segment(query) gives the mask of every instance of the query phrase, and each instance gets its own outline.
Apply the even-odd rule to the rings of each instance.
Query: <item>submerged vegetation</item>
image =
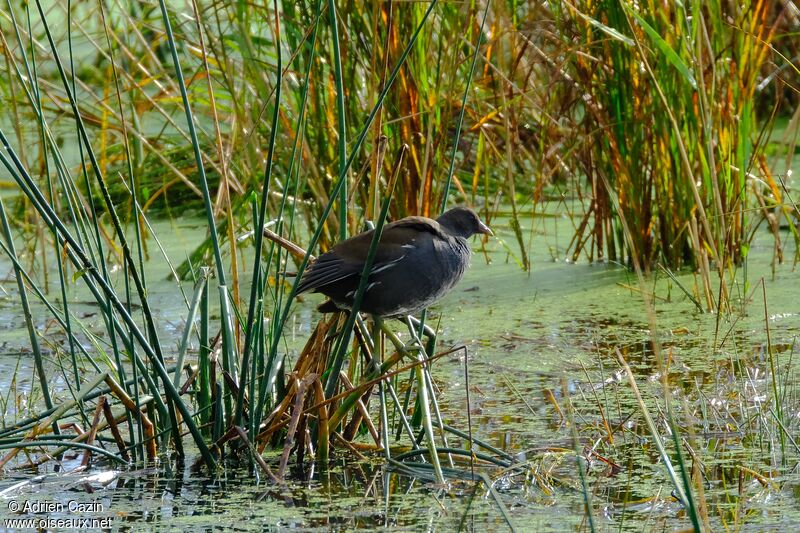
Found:
[[[2,113],[0,117],[0,247],[12,273],[36,368],[36,382],[12,410],[7,399],[0,430],[0,467],[42,464],[68,450],[86,451],[83,460],[146,464],[170,449],[182,457],[190,445],[211,472],[241,463],[280,485],[293,458],[327,468],[334,451],[359,456],[369,450],[403,473],[441,483],[461,479],[484,483],[504,522],[512,521],[490,475],[539,486],[550,495],[564,456],[585,503],[586,528],[595,529],[589,464],[597,459],[618,472],[632,433],[665,470],[670,489],[694,529],[742,527],[739,503],[710,505],[703,493],[707,479],[731,484],[731,471],[703,467],[703,454],[719,443],[694,433],[698,417],[706,435],[736,430],[750,446],[768,448],[766,465],[737,466],[740,495],[747,480],[774,485],[769,473],[797,460],[795,397],[790,391],[791,363],[776,363],[778,351],[792,353],[794,345],[771,343],[766,281],[748,279],[749,252],[760,227],[773,238],[772,269],[793,269],[800,256],[800,218],[790,175],[800,125],[797,10],[791,2],[511,2],[276,1],[268,4],[198,0],[175,2],[7,2],[0,9]],[[546,397],[574,438],[570,445],[526,461],[472,434],[467,347],[441,348],[436,324],[423,315],[398,336],[395,325],[344,313],[318,321],[297,358],[287,358],[298,279],[314,255],[366,226],[414,214],[433,216],[458,202],[475,206],[485,221],[508,227],[494,242],[480,242],[487,260],[499,249],[522,270],[531,271],[533,250],[553,214],[565,213],[571,229],[568,244],[550,252],[555,260],[621,263],[636,275],[627,288],[642,294],[648,331],[647,364],[656,387],[644,390],[628,351],[609,345],[601,355],[622,373],[577,398],[566,382]],[[732,360],[725,378],[744,385],[720,392],[730,403],[710,405],[698,387],[682,395],[656,314],[655,275],[702,312],[736,323],[752,299],[763,303],[766,339],[760,374],[752,377]],[[175,297],[185,301],[185,323],[177,350],[167,347],[152,293],[154,263],[167,264]],[[171,264],[153,225],[159,218],[182,219],[204,216],[205,235],[180,265]],[[467,412],[454,428],[443,412],[432,362],[455,357],[461,363]],[[606,386],[630,387],[637,424],[610,420]],[[71,308],[78,297],[95,301],[103,325],[98,329]],[[536,316],[533,294],[518,313]],[[726,342],[714,334],[713,353]]]

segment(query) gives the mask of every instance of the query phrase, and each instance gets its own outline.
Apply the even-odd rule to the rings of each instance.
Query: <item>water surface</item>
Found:
[[[439,349],[466,344],[471,396],[467,406],[463,351],[441,358],[432,366],[445,420],[466,431],[468,411],[475,436],[514,455],[522,466],[509,471],[486,470],[515,527],[524,531],[564,531],[586,526],[585,500],[574,452],[577,433],[590,494],[592,515],[599,530],[679,529],[691,526],[685,511],[671,495],[672,486],[615,355],[618,349],[630,364],[649,408],[674,459],[674,448],[666,431],[663,395],[644,300],[635,275],[618,264],[573,264],[551,258],[564,255],[557,241],[540,235],[567,234],[571,225],[565,217],[534,221],[533,272],[523,272],[500,241],[514,249],[512,232],[499,221],[493,225],[499,237],[483,245],[475,239],[473,265],[458,288],[432,310],[428,321],[439,329]],[[662,273],[648,276],[643,289],[654,294],[658,337],[666,360],[676,422],[688,449],[706,474],[705,496],[713,529],[732,527],[760,530],[770,526],[797,524],[797,450],[781,454],[773,418],[766,329],[768,323],[790,430],[797,429],[794,344],[800,332],[797,274],[789,263],[772,270],[772,245],[766,232],[757,239],[747,263],[748,284],[740,270],[728,284],[735,308],[721,316],[700,311],[675,282]],[[231,469],[223,479],[209,480],[193,468],[194,456],[180,464],[166,456],[157,468],[117,470],[101,461],[86,472],[9,470],[0,481],[3,501],[33,499],[102,503],[102,512],[84,516],[112,516],[117,529],[204,530],[213,525],[240,530],[292,528],[311,531],[389,528],[400,530],[507,529],[506,519],[484,485],[455,481],[446,488],[390,470],[378,458],[365,464],[340,453],[335,466],[323,474],[311,463],[295,468],[284,487],[276,487],[246,471]],[[0,261],[0,389],[4,392],[3,421],[10,425],[23,409],[13,398],[29,390],[34,368],[9,262],[4,256]],[[153,245],[147,291],[159,316],[160,338],[167,354],[174,354],[185,324],[186,304]],[[161,222],[155,229],[172,261],[178,264],[202,237],[201,221]],[[294,356],[319,318],[314,308],[320,297],[311,295],[297,306],[285,348]],[[70,294],[72,312],[90,325],[100,315],[86,293],[77,287]],[[34,303],[34,314],[45,339],[50,324],[41,304]],[[698,281],[691,272],[676,273],[678,282],[690,292]],[[57,397],[65,398],[63,378],[51,384]],[[64,470],[72,469],[81,461],[79,455],[65,458]],[[767,295],[766,317],[760,283],[763,276]],[[787,239],[786,258],[795,252]],[[55,333],[49,342],[64,343]],[[59,299],[53,286],[48,297]]]

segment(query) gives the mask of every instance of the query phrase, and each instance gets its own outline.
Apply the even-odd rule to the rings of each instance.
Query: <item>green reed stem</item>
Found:
[[[215,462],[191,418],[191,414],[174,387],[161,359],[145,337],[106,279],[99,274],[96,267],[90,262],[83,249],[55,213],[41,193],[9,144],[5,134],[0,129],[0,141],[15,165],[0,151],[0,160],[7,168],[21,189],[32,202],[46,224],[55,232],[59,232],[64,240],[68,244],[65,248],[70,261],[85,274],[81,277],[99,304],[108,297],[119,315],[129,328],[151,361],[159,377],[162,381],[168,398],[174,400],[194,438],[204,458],[212,461],[208,466],[215,466]],[[143,369],[143,373],[150,389],[157,393],[158,389],[135,352],[131,351],[134,361]],[[160,394],[154,394],[156,405],[162,415],[166,417],[168,410],[162,401]],[[111,318],[114,326],[121,335],[125,336],[124,330],[113,314]]]
[[[328,16],[330,20],[332,47],[332,53],[334,57],[334,79],[336,87],[337,124],[338,134],[337,138],[339,175],[346,176],[347,168],[345,168],[347,155],[346,148],[346,133],[345,98],[342,70],[341,54],[338,31],[338,24],[335,0],[328,0]],[[344,241],[347,237],[347,213],[348,207],[347,202],[348,190],[347,181],[345,177],[339,192],[339,239]]]
[[[331,364],[325,391],[325,395],[329,398],[333,396],[338,382],[339,376],[355,322],[369,282],[370,274],[389,209],[397,180],[397,174],[395,171],[392,181],[384,199],[379,217],[373,233],[364,266],[359,278],[359,282],[350,311],[344,325],[335,351],[333,360]],[[401,165],[408,147],[403,145],[398,156],[396,169],[399,169]]]
[[[14,269],[22,310],[29,336],[34,357],[34,361],[45,405],[49,409],[53,409],[53,404],[48,383],[48,379],[44,369],[44,363],[36,331],[36,327],[33,322],[33,315],[31,311],[20,267],[18,265],[16,252],[13,238],[2,199],[0,196],[0,219],[10,258],[14,261]],[[60,431],[55,420],[52,427],[54,434],[58,435]]]
[[[351,151],[344,169],[345,173],[351,167],[366,137],[370,127],[385,99],[408,55],[433,9],[437,4],[438,0],[432,0],[410,40],[407,44],[380,93],[375,104],[369,114]],[[341,173],[331,193],[331,199],[327,204],[321,215],[317,226],[310,240],[307,251],[297,271],[297,275],[282,313],[277,321],[276,327],[281,331],[288,318],[292,303],[303,272],[309,261],[312,251],[316,247],[324,228],[324,223],[333,206],[333,200],[339,193],[346,175]],[[277,335],[272,341],[270,348],[270,357],[274,357],[280,339]],[[263,398],[266,392],[267,382],[263,381],[259,397]]]
[[[277,65],[276,70],[276,87],[267,158],[262,187],[261,201],[259,205],[258,220],[254,229],[255,251],[252,272],[256,280],[261,271],[263,232],[265,225],[271,175],[272,171],[276,137],[278,129],[281,99],[282,70],[281,47],[281,36],[277,0],[273,0],[274,32]],[[235,412],[235,425],[240,426],[244,407],[245,393],[253,341],[253,327],[256,317],[257,301],[263,298],[263,286],[267,281],[267,276],[263,276],[263,283],[257,283],[255,279],[251,288],[247,319],[245,326],[245,340],[241,368],[241,377]]]
[[[487,19],[488,11],[491,4],[491,0],[487,0],[485,6],[482,20],[468,76],[467,75],[465,90],[461,102],[461,107],[456,125],[456,130],[453,141],[453,146],[450,158],[450,162],[447,175],[447,179],[443,193],[440,209],[440,214],[446,210],[448,198],[455,167],[455,157],[457,152],[466,108],[466,104],[482,42],[485,24]]]

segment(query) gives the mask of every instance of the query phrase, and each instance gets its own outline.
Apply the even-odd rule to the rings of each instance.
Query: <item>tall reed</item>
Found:
[[[361,425],[374,426],[361,398],[376,384],[391,392],[392,411],[405,410],[388,380],[405,357],[420,378],[413,389],[427,430],[429,455],[439,482],[445,481],[433,430],[434,410],[442,427],[428,365],[438,357],[431,342],[408,347],[394,338],[395,354],[382,354],[357,313],[321,324],[290,373],[282,346],[298,280],[315,251],[360,222],[356,212],[376,146],[371,146],[376,119],[404,81],[410,60],[420,52],[419,40],[431,35],[436,3],[410,9],[417,15],[403,44],[393,38],[394,51],[386,54],[380,88],[368,100],[345,98],[344,50],[333,46],[336,96],[325,94],[324,36],[337,41],[335,4],[317,1],[311,10],[287,19],[294,5],[273,3],[265,19],[254,7],[214,5],[227,23],[246,30],[232,46],[219,12],[193,2],[194,25],[180,25],[166,2],[160,1],[157,10],[135,3],[130,13],[100,9],[105,42],[95,41],[81,18],[66,27],[66,42],[56,42],[61,29],[40,2],[23,7],[19,24],[15,7],[8,3],[17,53],[7,55],[15,76],[8,82],[27,96],[27,108],[39,130],[39,168],[24,142],[13,143],[0,127],[0,160],[17,187],[16,203],[31,207],[34,223],[56,244],[61,302],[54,305],[38,286],[37,273],[47,272],[47,265],[24,268],[18,259],[5,210],[0,209],[5,229],[3,249],[11,259],[26,310],[28,290],[43,302],[69,340],[73,371],[70,401],[57,402],[46,395],[43,411],[4,433],[20,445],[0,460],[5,465],[23,447],[48,444],[47,431],[59,432],[61,420],[86,414],[80,406],[89,398],[98,402],[91,431],[76,438],[79,443],[107,427],[115,436],[120,457],[151,461],[160,448],[184,454],[183,428],[187,429],[201,458],[212,471],[226,454],[248,458],[268,476],[274,476],[260,454],[267,445],[284,445],[279,477],[296,442],[300,461],[312,437],[324,461],[335,438],[348,445]],[[178,365],[170,368],[147,287],[147,237],[151,230],[148,212],[155,196],[167,196],[179,180],[200,196],[209,236],[181,271],[196,281],[190,302],[175,269],[169,264],[176,288],[187,304],[186,323],[175,358]],[[409,174],[408,148],[403,144],[396,156],[373,168],[368,189],[381,209],[370,214],[377,226],[369,255],[374,256],[381,228],[398,203],[396,189]],[[80,324],[98,353],[81,350],[66,302],[79,283],[89,290],[103,314],[106,341]],[[337,109],[338,150],[309,168],[308,145],[324,142],[316,114],[329,96]],[[77,71],[73,34],[76,29],[91,46],[91,53],[101,64],[99,83],[114,88],[98,95]],[[62,104],[74,125],[80,165],[74,169],[52,132],[56,124],[48,106]],[[262,127],[269,133],[265,149],[251,163],[265,168],[260,181],[235,179],[244,168],[234,165],[234,151],[261,141]],[[252,228],[252,265],[245,283],[235,260],[241,227]],[[156,190],[144,185],[146,162],[159,161],[176,176]],[[99,416],[109,393],[125,411],[126,430],[120,431],[118,416]],[[305,252],[293,243],[301,215],[314,222]],[[161,46],[139,56],[132,51],[148,44],[144,32],[163,27]],[[158,147],[176,145],[194,161],[177,167]],[[66,9],[67,21],[93,10],[68,3],[50,9]],[[155,116],[164,119],[164,130],[153,136],[141,125]],[[234,189],[255,184],[260,193],[233,199]],[[38,317],[26,314],[32,345],[36,347]],[[37,354],[37,372],[46,393],[49,372]],[[317,179],[314,172],[337,168],[332,183]],[[231,68],[237,62],[254,78],[240,80]],[[52,86],[63,99],[44,100],[42,88]],[[37,76],[37,65],[47,64],[54,81]],[[303,76],[299,88],[283,82],[298,72]],[[196,359],[187,353],[192,339],[201,343]],[[112,267],[110,262],[122,264],[122,290]],[[77,369],[88,361],[95,370],[85,377]],[[336,343],[324,340],[331,328],[339,328]],[[275,59],[272,69],[263,69],[261,55]],[[17,141],[29,134],[17,121]],[[199,49],[186,44],[192,35],[199,36]],[[348,126],[355,124],[352,144],[347,144]],[[183,111],[183,121],[171,116],[171,108]],[[297,267],[293,280],[287,271],[293,260]],[[367,285],[362,282],[355,299],[358,303]],[[51,161],[60,180],[50,180]],[[253,87],[260,88],[258,100],[250,98]],[[214,299],[220,318],[212,319]],[[122,224],[133,221],[132,235]],[[375,441],[389,453],[387,441]],[[289,149],[278,139],[290,137]],[[384,437],[396,429],[383,426]],[[205,74],[206,84],[192,83]]]

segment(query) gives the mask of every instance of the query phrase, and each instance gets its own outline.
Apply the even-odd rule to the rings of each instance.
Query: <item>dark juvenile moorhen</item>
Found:
[[[384,226],[370,273],[360,311],[384,317],[397,317],[416,313],[438,300],[453,288],[463,276],[469,264],[470,252],[467,239],[477,233],[492,235],[491,231],[471,209],[456,207],[446,212],[435,220],[418,216],[407,217]],[[317,308],[324,313],[351,309],[373,236],[373,229],[339,243],[312,263],[304,273],[298,288],[298,294],[310,291],[324,293],[329,299]]]

